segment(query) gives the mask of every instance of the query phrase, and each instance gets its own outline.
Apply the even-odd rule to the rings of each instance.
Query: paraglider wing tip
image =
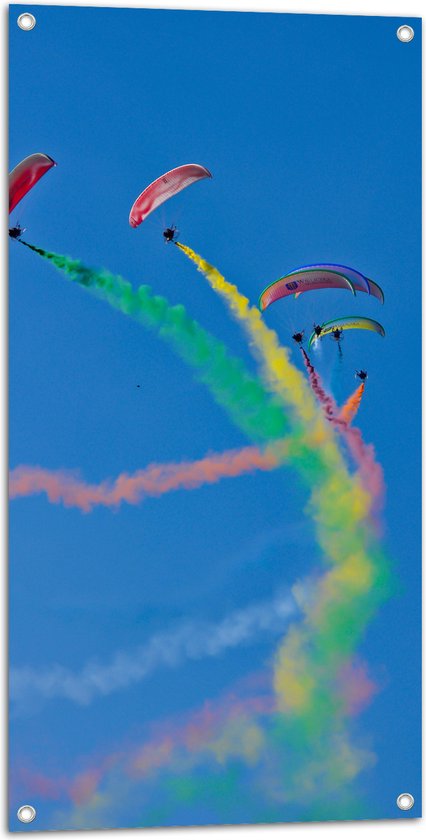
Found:
[[[192,164],[199,170],[200,174],[201,179],[202,178],[204,177],[213,178],[213,176],[209,169],[203,165],[199,164]]]
[[[51,162],[52,166],[57,166],[57,163],[51,156],[46,153],[36,153],[43,157],[48,159]]]
[[[376,283],[374,284],[376,289],[377,295],[376,295],[382,304],[384,304],[385,300],[385,296],[382,288]]]
[[[135,220],[131,215],[129,218],[129,223],[132,228],[136,228],[138,226],[136,221]]]
[[[203,165],[199,164],[194,164],[192,165],[196,167],[199,169],[200,173],[202,172],[204,177],[213,178],[213,176],[209,169]]]

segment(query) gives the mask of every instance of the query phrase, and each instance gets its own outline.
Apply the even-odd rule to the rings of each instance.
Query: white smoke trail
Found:
[[[102,664],[92,661],[76,672],[57,664],[43,670],[28,667],[12,668],[10,676],[11,699],[17,705],[17,712],[22,712],[30,706],[34,709],[42,700],[58,698],[66,699],[80,705],[89,705],[95,698],[109,695],[141,682],[160,667],[176,668],[187,660],[195,660],[207,657],[216,657],[230,649],[257,641],[264,635],[279,635],[298,610],[293,596],[287,592],[278,594],[271,600],[262,602],[234,611],[217,623],[197,622],[188,622],[171,631],[155,635],[143,645],[130,652],[118,651],[108,663]]]

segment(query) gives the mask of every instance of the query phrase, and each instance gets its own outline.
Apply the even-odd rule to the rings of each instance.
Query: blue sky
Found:
[[[34,151],[45,151],[58,162],[12,215],[28,228],[29,242],[120,273],[135,285],[145,281],[173,302],[183,302],[191,314],[252,365],[243,337],[218,300],[177,250],[162,244],[163,225],[177,223],[183,240],[213,263],[255,302],[264,286],[295,266],[319,261],[351,264],[378,282],[385,291],[385,307],[361,294],[354,301],[344,292],[314,294],[272,306],[265,318],[287,344],[294,329],[354,312],[381,320],[388,336],[352,333],[345,336],[343,364],[337,365],[333,344],[324,341],[317,367],[340,401],[354,389],[354,368],[366,367],[370,378],[358,421],[367,440],[374,442],[388,484],[385,537],[402,584],[400,594],[383,607],[371,627],[362,652],[377,669],[385,668],[385,687],[361,721],[379,757],[366,782],[381,816],[394,816],[394,797],[403,789],[420,797],[420,292],[420,26],[412,43],[402,45],[394,35],[400,19],[387,18],[12,6],[10,64],[10,166]],[[281,472],[243,477],[189,493],[179,492],[114,512],[99,509],[86,516],[34,497],[11,504],[11,663],[44,669],[56,663],[77,671],[93,658],[103,662],[187,621],[220,622],[225,615],[285,590],[319,564],[310,526],[302,515],[305,497],[293,474]],[[92,482],[157,461],[189,459],[247,443],[181,361],[142,328],[66,282],[35,255],[11,241],[10,274],[10,463],[79,469]],[[217,657],[158,671],[142,684],[81,707],[61,699],[21,711],[11,724],[11,764],[27,763],[49,775],[81,769],[85,756],[105,753],[155,718],[185,710],[217,695],[250,670],[259,669],[272,653],[272,639],[263,638]],[[191,161],[207,165],[214,177],[182,193],[135,231],[127,224],[131,204],[143,187],[168,168]],[[20,11],[35,11],[37,27],[22,33],[14,23]],[[41,803],[37,829],[48,824],[52,803]]]

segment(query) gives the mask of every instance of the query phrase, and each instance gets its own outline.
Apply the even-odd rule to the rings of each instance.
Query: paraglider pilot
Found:
[[[175,237],[176,237],[178,232],[176,226],[172,226],[167,228],[163,231],[163,235],[165,242],[169,243],[175,241]]]
[[[18,222],[14,227],[10,228],[9,229],[9,236],[14,239],[19,239],[24,232],[25,232],[26,228],[22,228]]]
[[[300,345],[301,343],[302,345],[303,341],[304,331],[300,331],[302,332],[298,332],[294,333],[292,337],[295,342]]]
[[[339,356],[342,358],[343,354],[342,355],[341,341],[343,337],[342,332],[343,334],[343,330],[341,328],[337,328],[332,331],[331,336],[337,343]]]
[[[367,371],[360,369],[362,370],[356,371],[356,377],[358,377],[361,381],[365,381],[368,377]]]

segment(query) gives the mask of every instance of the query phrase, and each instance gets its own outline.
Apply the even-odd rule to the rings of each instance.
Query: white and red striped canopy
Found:
[[[212,176],[208,169],[198,164],[186,164],[173,169],[163,175],[154,181],[147,187],[143,191],[136,200],[133,205],[130,212],[129,221],[130,225],[135,228],[141,224],[147,217],[152,212],[159,206],[173,196],[196,181],[206,178],[211,178]]]

